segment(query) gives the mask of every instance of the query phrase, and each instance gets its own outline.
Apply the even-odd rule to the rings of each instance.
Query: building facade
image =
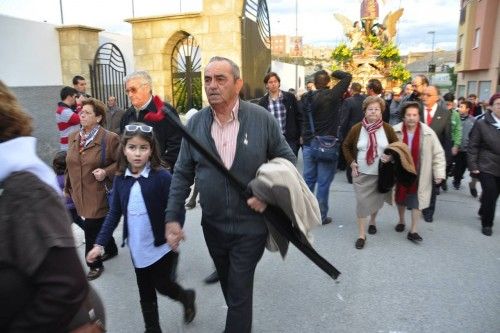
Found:
[[[499,70],[500,64],[500,1],[496,0],[461,0],[461,6],[460,19],[458,28],[457,55],[455,70],[458,75],[457,80],[457,96],[466,96],[470,94],[477,94],[479,101],[487,101],[490,96],[496,92],[500,91],[500,74]]]

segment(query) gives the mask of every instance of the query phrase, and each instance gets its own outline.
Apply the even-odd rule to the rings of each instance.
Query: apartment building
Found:
[[[458,30],[457,53],[455,71],[458,75],[457,80],[456,96],[466,96],[472,93],[476,94],[480,101],[485,101],[494,93],[500,91],[500,0],[460,0],[461,8]]]

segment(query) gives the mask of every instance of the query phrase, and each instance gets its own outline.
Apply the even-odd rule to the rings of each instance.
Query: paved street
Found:
[[[434,223],[421,222],[419,232],[424,240],[420,245],[406,240],[406,232],[398,233],[393,230],[398,217],[395,207],[385,206],[378,216],[378,234],[368,236],[364,250],[356,250],[353,245],[357,237],[355,218],[355,200],[351,185],[346,182],[344,173],[339,173],[331,187],[330,208],[334,220],[332,224],[317,228],[314,233],[316,249],[342,272],[339,283],[334,282],[292,246],[284,262],[277,253],[266,252],[257,269],[254,294],[254,332],[374,332],[378,333],[427,332],[500,332],[500,208],[497,208],[497,224],[492,237],[483,236],[480,231],[480,222],[476,214],[480,203],[471,197],[465,185],[460,191],[452,189],[438,197],[438,204]],[[226,310],[219,284],[206,286],[202,281],[213,269],[203,238],[200,222],[201,209],[197,208],[188,212],[185,228],[187,239],[181,248],[178,280],[183,286],[196,289],[198,313],[193,323],[188,326],[182,325],[182,306],[161,295],[159,301],[161,324],[164,332],[223,332]],[[101,278],[92,282],[104,300],[107,309],[108,333],[143,332],[143,325],[134,273],[127,248],[121,248],[119,256],[104,264],[106,269]],[[117,242],[121,242],[122,230],[120,225],[116,230]],[[75,229],[78,242],[82,237],[81,231]],[[84,247],[78,249],[83,253]]]

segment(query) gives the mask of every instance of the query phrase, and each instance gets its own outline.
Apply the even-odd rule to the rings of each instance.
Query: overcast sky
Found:
[[[402,7],[406,10],[399,22],[397,40],[402,54],[418,51],[430,51],[432,47],[432,36],[428,31],[435,31],[435,49],[456,50],[456,38],[459,15],[459,0],[387,0],[379,1],[380,13],[379,21],[381,21],[389,11]],[[334,46],[344,39],[341,25],[333,17],[333,13],[341,13],[354,21],[359,19],[360,0],[267,0],[269,11],[272,34],[282,34],[295,35],[296,27],[296,2],[297,4],[297,29],[305,44]],[[131,34],[130,25],[122,20],[132,17],[132,2],[136,17],[198,11],[202,9],[202,0],[74,0],[61,0],[63,5],[64,24],[82,24],[102,28],[110,32]],[[0,0],[0,14],[57,24],[62,23],[59,6],[60,0]]]

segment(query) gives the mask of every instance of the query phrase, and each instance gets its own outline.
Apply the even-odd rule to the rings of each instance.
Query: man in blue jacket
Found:
[[[179,243],[184,237],[181,225],[184,203],[195,177],[199,190],[202,213],[202,226],[207,247],[216,267],[222,289],[228,308],[225,329],[225,333],[240,333],[251,332],[252,322],[252,305],[253,283],[255,268],[263,253],[268,232],[262,214],[267,204],[255,197],[246,200],[240,191],[199,152],[192,147],[187,141],[183,140],[173,176],[166,213],[166,237],[169,244],[174,250],[178,249]],[[249,183],[255,176],[258,168],[272,158],[283,157],[295,163],[296,158],[282,134],[278,123],[270,113],[259,106],[239,99],[239,93],[243,84],[238,66],[231,60],[221,57],[214,57],[209,62],[204,71],[204,87],[210,106],[203,109],[193,116],[188,123],[188,130],[206,149],[219,158],[226,167],[242,182]]]

